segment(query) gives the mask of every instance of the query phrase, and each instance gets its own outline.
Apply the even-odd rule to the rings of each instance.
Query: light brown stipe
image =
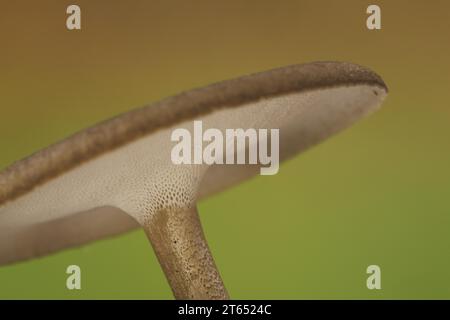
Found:
[[[201,299],[199,300],[211,299],[218,300],[229,299],[228,295],[211,254],[204,235],[198,213],[195,206],[183,209],[168,209],[157,212],[152,218],[150,222],[144,225],[144,229],[151,243],[176,299]]]

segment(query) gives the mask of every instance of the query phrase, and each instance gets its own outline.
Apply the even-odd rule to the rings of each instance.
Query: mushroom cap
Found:
[[[379,76],[367,68],[345,62],[317,62],[306,64],[289,66],[218,83],[203,88],[191,90],[124,114],[77,133],[18,162],[0,172],[0,264],[5,264],[46,254],[130,230],[151,219],[152,214],[163,207],[180,206],[211,195],[258,173],[260,165],[174,165],[170,159],[170,151],[173,146],[170,135],[174,128],[185,128],[191,131],[194,120],[202,120],[204,129],[217,128],[223,131],[227,128],[280,128],[280,160],[290,157],[323,140],[378,108],[387,94],[387,87]]]

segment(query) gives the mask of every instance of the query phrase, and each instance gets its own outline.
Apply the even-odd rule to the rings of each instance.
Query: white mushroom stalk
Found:
[[[253,176],[271,165],[259,157],[256,164],[220,164],[225,155],[216,151],[214,160],[189,163],[172,161],[171,156],[175,144],[172,138],[173,130],[182,129],[193,134],[196,121],[201,121],[203,130],[214,129],[226,135],[226,129],[279,130],[279,161],[299,153],[350,125],[378,108],[387,94],[387,89],[382,79],[369,69],[349,63],[333,62],[318,62],[277,69],[223,82],[187,92],[130,112],[87,129],[10,166],[0,173],[0,265],[40,256],[128,231],[140,226],[145,230],[176,298],[181,299],[227,299],[228,295],[208,247],[196,208],[198,201]],[[241,146],[242,152],[251,152],[251,146]],[[276,165],[270,172],[274,173],[279,169]],[[223,149],[224,154],[228,151],[225,143]]]

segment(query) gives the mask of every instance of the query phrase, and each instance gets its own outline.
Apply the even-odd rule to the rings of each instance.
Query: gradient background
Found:
[[[233,77],[286,65],[321,60],[345,60],[368,66],[381,75],[391,89],[388,99],[378,113],[313,149],[283,164],[277,176],[255,178],[199,204],[204,229],[227,288],[233,298],[327,298],[450,298],[450,61],[450,1],[223,1],[47,1],[1,1],[0,12],[0,168],[70,134],[111,116],[185,90]],[[36,260],[0,268],[0,298],[106,298],[171,299],[172,295],[144,233],[138,231]],[[65,29],[66,7],[74,2],[82,8],[82,31],[69,31]],[[380,5],[382,10],[382,31],[366,30],[366,8],[371,2]],[[70,263],[82,267],[82,291],[67,291],[65,269]],[[367,290],[365,269],[371,264],[381,265],[383,290]]]

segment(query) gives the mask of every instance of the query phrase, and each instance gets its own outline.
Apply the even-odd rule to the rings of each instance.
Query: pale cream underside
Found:
[[[259,166],[229,165],[173,165],[170,157],[171,149],[176,144],[169,139],[174,128],[186,128],[192,132],[194,120],[203,120],[203,130],[209,128],[226,129],[244,128],[280,128],[280,158],[285,158],[320,141],[374,110],[380,105],[386,94],[383,89],[373,86],[359,85],[353,86],[324,89],[287,95],[263,100],[238,108],[222,109],[201,118],[184,122],[174,127],[164,129],[94,159],[36,188],[31,192],[0,207],[0,264],[44,254],[67,247],[81,244],[131,229],[151,218],[153,213],[163,207],[185,205],[212,194],[259,172]]]

